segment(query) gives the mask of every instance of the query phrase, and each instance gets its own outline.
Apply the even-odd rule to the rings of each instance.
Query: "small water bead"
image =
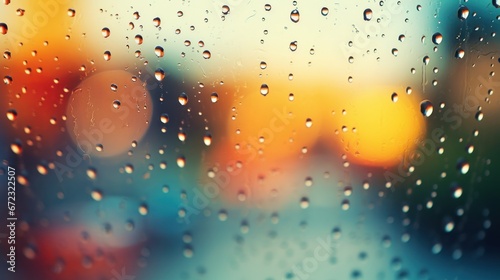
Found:
[[[391,51],[391,52],[394,56],[398,56],[399,52],[397,48],[393,48]]]
[[[363,18],[365,21],[369,21],[371,20],[373,16],[373,12],[372,10],[368,8],[369,9],[365,9],[363,13]]]
[[[74,17],[76,15],[76,11],[73,9],[68,9],[67,14],[69,17]]]
[[[159,68],[155,70],[155,76],[156,80],[161,81],[165,78],[165,73],[163,69]]]
[[[101,201],[103,197],[103,194],[101,190],[96,190],[98,189],[91,191],[91,197],[96,201]]]
[[[87,175],[89,179],[94,180],[97,178],[97,170],[94,168],[88,168],[86,172]]]
[[[121,102],[118,100],[114,100],[112,104],[113,108],[115,109],[119,109],[121,105]]]
[[[147,204],[144,203],[142,204],[138,207],[138,211],[140,215],[144,216],[148,214],[149,210],[149,208]]]
[[[449,221],[446,223],[445,224],[444,228],[445,232],[449,232],[453,231],[455,225],[453,221]]]
[[[169,115],[167,113],[163,113],[160,117],[160,121],[165,124],[169,122]]]
[[[185,106],[188,102],[188,97],[186,93],[184,92],[183,92],[179,95],[178,100],[178,101],[181,105]]]
[[[482,121],[484,117],[484,115],[482,111],[478,111],[475,115],[476,120],[478,121]]]
[[[468,17],[470,13],[470,10],[465,6],[463,6],[459,8],[458,13],[458,18],[461,20],[466,20]]]
[[[203,58],[205,59],[209,59],[211,58],[211,54],[210,51],[206,50],[203,52]]]
[[[216,103],[218,101],[219,97],[217,93],[215,92],[213,92],[210,97],[212,103]]]
[[[102,27],[101,33],[104,38],[108,38],[110,35],[110,29],[106,27],[104,27],[103,29]]]
[[[296,23],[299,22],[300,18],[300,14],[298,10],[296,9],[294,9],[290,14],[290,18],[292,22]]]
[[[222,13],[225,15],[229,14],[230,10],[230,7],[227,5],[223,5],[222,8]]]
[[[428,117],[432,115],[433,111],[433,107],[432,103],[428,100],[423,100],[420,104],[420,109],[422,114],[426,117]]]
[[[463,191],[462,187],[458,185],[454,185],[453,187],[452,185],[452,196],[455,198],[460,198],[462,196],[463,192]]]
[[[291,51],[296,51],[298,47],[297,42],[298,41],[294,41],[290,43],[289,48]]]
[[[442,245],[439,243],[437,243],[433,245],[431,249],[432,253],[435,254],[439,254],[442,250]]]
[[[210,146],[212,142],[212,136],[211,134],[207,132],[204,136],[203,139],[203,141],[206,146]]]
[[[456,50],[455,54],[455,58],[460,59],[462,59],[465,55],[465,51],[462,49],[460,48]]]
[[[161,19],[159,17],[155,17],[153,20],[153,24],[155,27],[159,27],[161,24]]]
[[[176,161],[177,164],[179,168],[181,168],[185,167],[186,163],[186,160],[184,156],[179,156]]]
[[[105,51],[103,55],[104,60],[109,61],[111,58],[111,52],[109,51]]]
[[[141,45],[143,42],[144,41],[142,35],[138,34],[137,34],[134,39],[135,39],[136,44]]]
[[[341,206],[342,210],[347,211],[350,207],[350,201],[348,199],[344,199],[341,203]]]
[[[461,161],[460,159],[457,165],[457,168],[461,174],[465,174],[468,173],[469,169],[470,169],[470,165],[467,161],[462,159]]]
[[[16,110],[12,109],[11,109],[7,111],[6,115],[8,120],[11,121],[15,121],[17,119],[17,115],[18,115]]]
[[[261,61],[260,64],[260,68],[263,70],[267,68],[267,63],[263,61]]]
[[[269,86],[266,84],[262,84],[260,88],[260,93],[264,96],[266,96],[269,92]]]
[[[327,16],[329,13],[329,9],[327,7],[323,7],[321,10],[321,14],[324,16]]]
[[[160,46],[156,46],[155,48],[155,52],[154,50],[156,56],[159,57],[163,57],[164,55],[164,48]]]
[[[398,94],[397,93],[393,93],[391,96],[391,100],[394,102],[397,102],[398,100]]]
[[[428,56],[424,56],[423,61],[424,65],[428,65],[430,62],[430,57]]]
[[[308,128],[312,127],[313,124],[312,119],[308,118],[306,120],[305,126],[306,124],[307,129]]]
[[[432,37],[432,40],[435,45],[439,45],[443,41],[443,37],[441,33],[437,32],[438,33],[434,33]]]
[[[307,197],[302,197],[300,201],[300,207],[303,209],[307,209],[309,206],[310,205],[309,200]]]

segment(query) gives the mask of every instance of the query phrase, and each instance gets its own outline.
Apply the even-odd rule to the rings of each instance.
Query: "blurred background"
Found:
[[[2,183],[0,219],[8,225],[8,170],[15,168],[16,188],[15,273],[9,271],[9,228],[0,226],[1,279],[104,279],[108,280],[205,279],[497,279],[500,272],[500,200],[499,103],[500,82],[496,70],[500,65],[499,50],[500,2],[496,1],[256,1],[138,1],[4,0],[0,5],[0,48],[2,52],[0,76],[1,176]]]

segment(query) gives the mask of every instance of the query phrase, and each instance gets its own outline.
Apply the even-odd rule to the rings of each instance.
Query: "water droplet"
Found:
[[[460,59],[461,59],[465,56],[465,52],[464,50],[460,48],[461,49],[457,49],[455,53],[455,58]]]
[[[264,96],[266,96],[269,92],[269,88],[267,84],[262,84],[260,88],[260,93]]]
[[[212,136],[211,134],[207,132],[203,138],[203,141],[206,146],[210,146],[212,142]]]
[[[433,254],[438,254],[440,253],[442,249],[442,245],[439,243],[437,243],[433,245],[431,250]]]
[[[138,34],[135,36],[135,40],[136,44],[141,45],[143,43],[143,39],[142,35]]]
[[[298,46],[297,43],[297,41],[294,41],[290,43],[289,47],[291,51],[296,51]]]
[[[365,21],[369,21],[371,20],[373,16],[373,12],[372,10],[368,8],[369,9],[365,9],[363,13],[363,17]]]
[[[139,214],[144,216],[148,214],[149,208],[148,210],[148,205],[144,203],[142,204],[138,207],[138,210]]]
[[[163,47],[159,46],[156,46],[155,49],[155,55],[158,57],[163,57],[164,55],[164,51]]]
[[[216,103],[218,101],[219,97],[217,93],[215,92],[213,92],[210,97],[212,103]]]
[[[469,9],[465,6],[463,6],[459,8],[458,13],[458,17],[460,20],[464,20],[467,19],[470,13]]]
[[[13,153],[18,155],[22,154],[23,149],[21,143],[17,141],[13,143],[12,142],[11,146],[10,146]]]
[[[478,111],[475,115],[476,120],[478,121],[482,121],[482,120],[484,117],[484,115],[482,111]]]
[[[179,156],[176,161],[178,166],[178,167],[182,168],[185,167],[186,161],[185,157],[181,156]]]
[[[127,174],[132,174],[134,171],[134,166],[131,164],[129,163],[125,165],[124,170]]]
[[[469,171],[470,167],[470,164],[465,160],[461,159],[461,161],[460,159],[457,165],[457,169],[461,172],[459,173],[465,174]]]
[[[163,113],[160,117],[160,121],[165,124],[169,122],[169,117],[167,113]]]
[[[19,7],[16,11],[16,15],[19,16],[24,16],[25,12],[25,10],[20,8]]]
[[[10,76],[5,76],[3,80],[4,83],[8,85],[12,83],[13,82],[13,78]]]
[[[436,45],[442,44],[441,43],[443,39],[443,37],[441,33],[437,32],[438,33],[434,33],[432,37],[432,42]]]
[[[46,175],[48,174],[48,170],[46,166],[41,164],[38,164],[37,167],[37,171],[42,175]]]
[[[455,226],[453,221],[449,221],[445,224],[444,229],[446,232],[450,232],[454,229],[454,225]]]
[[[399,52],[397,48],[393,48],[391,52],[394,56],[397,56]]]
[[[341,204],[341,206],[342,210],[346,211],[347,210],[350,208],[350,201],[348,199],[344,199]]]
[[[121,102],[118,100],[114,100],[112,105],[114,109],[119,109],[121,105]]]
[[[342,234],[341,235],[341,231],[340,227],[334,227],[332,230],[332,237],[336,240],[340,239]]]
[[[91,191],[91,197],[96,201],[101,201],[103,197],[103,194],[101,190],[96,190],[98,189]]]
[[[4,51],[3,55],[4,59],[5,59],[9,60],[11,57],[11,52],[9,51]]]
[[[219,220],[222,221],[226,221],[228,217],[228,214],[226,210],[223,209],[219,211],[218,216]]]
[[[165,73],[163,69],[159,68],[155,70],[155,77],[158,81],[162,81],[165,77]]]
[[[263,70],[267,68],[267,63],[263,61],[261,61],[260,66],[261,69]]]
[[[184,106],[185,105],[188,103],[188,97],[186,93],[184,92],[183,92],[179,95],[178,99],[179,103]]]
[[[302,197],[300,201],[300,207],[303,209],[307,209],[309,206],[310,205],[309,200],[307,197]]]
[[[153,24],[155,27],[159,27],[161,24],[161,19],[159,17],[155,17],[153,20]]]
[[[294,9],[290,14],[290,18],[292,22],[297,23],[300,19],[300,14],[298,10],[296,9]]]
[[[384,237],[383,235],[382,242],[382,246],[386,248],[389,248],[390,247],[392,242],[390,236],[386,235]]]
[[[111,58],[111,52],[109,51],[105,51],[103,55],[104,59],[104,60],[109,61]]]
[[[345,187],[344,188],[344,195],[347,196],[351,196],[353,191],[352,186],[347,186]]]
[[[104,28],[102,28],[101,33],[104,38],[108,38],[110,35],[110,29],[106,27]]]
[[[420,104],[420,109],[422,114],[426,117],[428,117],[432,115],[433,111],[433,107],[432,103],[428,100],[423,100]]]
[[[11,121],[15,121],[17,117],[17,115],[18,115],[16,110],[12,109],[11,109],[7,111],[6,115],[8,120]]]
[[[205,59],[209,59],[211,58],[211,54],[210,51],[206,50],[203,52],[203,58]]]
[[[327,16],[329,13],[329,9],[327,7],[323,7],[321,10],[321,14],[324,16]]]
[[[74,17],[76,13],[77,12],[73,9],[68,9],[67,14],[69,17]]]
[[[463,190],[461,186],[457,185],[453,185],[452,188],[452,194],[454,198],[460,198],[462,196],[463,192]]]
[[[467,153],[472,154],[474,150],[474,146],[472,144],[468,144],[470,145],[467,145],[466,149]]]
[[[225,16],[226,15],[230,12],[230,7],[227,5],[223,5],[222,8],[222,12]]]
[[[308,128],[312,127],[313,123],[311,119],[309,117],[308,119],[307,117],[306,122],[305,124],[307,128]]]
[[[391,99],[393,102],[397,102],[398,100],[398,94],[396,93],[392,93],[391,98]]]
[[[87,176],[92,180],[95,180],[97,177],[97,173],[96,169],[92,168],[88,168],[86,172]]]

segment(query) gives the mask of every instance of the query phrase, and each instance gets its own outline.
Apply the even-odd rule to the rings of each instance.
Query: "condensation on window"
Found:
[[[0,247],[4,262],[1,279],[111,279],[115,280],[152,279],[497,279],[500,256],[499,200],[500,170],[498,146],[500,103],[497,97],[500,85],[496,71],[500,64],[499,39],[500,1],[326,1],[322,0],[272,1],[137,1],[5,0],[0,3],[0,86],[1,136],[1,208]]]

